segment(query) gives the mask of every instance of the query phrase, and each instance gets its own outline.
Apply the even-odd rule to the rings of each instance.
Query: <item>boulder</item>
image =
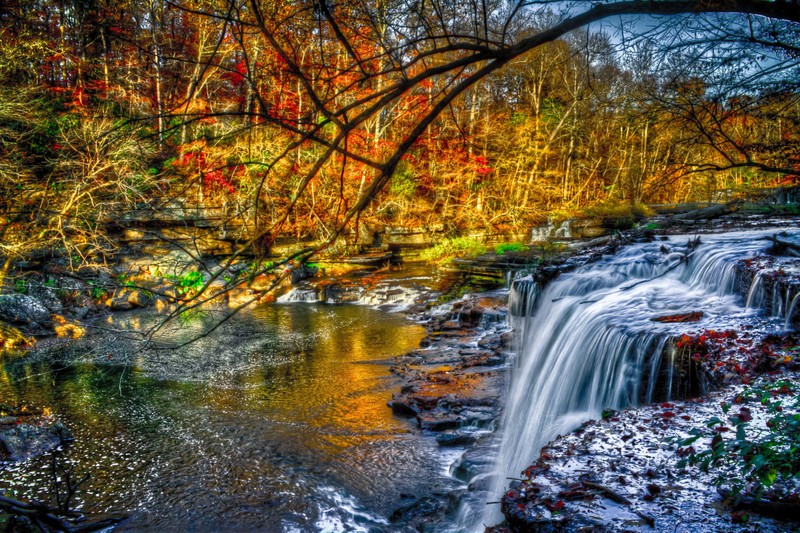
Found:
[[[436,435],[436,440],[439,445],[444,447],[453,446],[468,446],[474,444],[477,440],[477,435],[473,433],[469,433],[456,431],[448,431]]]
[[[10,425],[0,425],[0,460],[23,461],[46,453],[64,444],[71,442],[73,438],[69,430],[58,421],[47,427],[26,423],[22,423]]]
[[[63,312],[63,305],[56,292],[53,288],[37,283],[32,283],[28,286],[27,295],[38,300],[52,313],[59,313]]]
[[[300,264],[291,269],[291,283],[296,284],[303,280],[310,278],[314,276],[318,273],[318,267],[305,264]]]
[[[50,316],[50,312],[41,301],[28,295],[20,294],[11,294],[7,295],[0,295],[0,319],[10,324],[23,327],[34,333],[43,333],[52,327],[52,321]]]
[[[152,293],[141,289],[125,287],[117,291],[113,297],[109,300],[108,304],[111,309],[117,311],[134,309],[135,308],[147,307],[153,304],[154,300]]]

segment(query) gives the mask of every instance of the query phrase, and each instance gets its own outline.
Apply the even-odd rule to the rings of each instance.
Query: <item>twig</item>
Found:
[[[647,283],[656,279],[660,278],[664,276],[675,269],[682,264],[687,263],[688,265],[688,261],[694,254],[694,252],[689,254],[682,256],[675,265],[672,266],[660,274],[651,278],[639,281],[630,285],[620,288],[621,291],[625,291],[635,287],[641,284]]]
[[[629,506],[632,504],[630,500],[618,493],[609,488],[599,484],[588,481],[583,481],[582,483],[584,487],[596,490],[601,492],[605,494],[607,498],[618,503]]]

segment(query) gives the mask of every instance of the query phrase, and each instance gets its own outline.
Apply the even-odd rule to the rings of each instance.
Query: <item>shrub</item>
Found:
[[[465,237],[459,237],[457,238],[447,239],[433,247],[425,250],[419,256],[424,260],[432,262],[439,262],[451,259],[457,257],[473,257],[487,252],[486,247],[479,241],[473,238]]]
[[[713,467],[719,471],[715,476],[715,482],[718,486],[727,485],[735,495],[746,493],[760,499],[766,490],[778,487],[796,492],[800,474],[800,390],[797,384],[787,380],[779,380],[774,382],[763,381],[748,388],[735,400],[742,405],[738,412],[727,416],[736,431],[727,431],[726,422],[716,417],[707,421],[705,428],[694,428],[686,439],[673,439],[681,448],[678,453],[686,456],[678,462],[678,467],[695,466],[706,472]],[[760,402],[768,417],[765,424],[749,424],[752,420],[751,411],[744,403]],[[696,451],[692,445],[700,439],[711,437],[709,449]],[[728,415],[733,405],[725,403],[722,410]],[[723,438],[724,434],[733,435],[729,438]],[[777,494],[780,499],[788,494]]]
[[[203,274],[197,271],[190,271],[180,276],[172,275],[168,275],[165,279],[172,281],[175,285],[178,294],[183,295],[199,291],[204,286],[205,282]]]
[[[519,252],[528,250],[528,246],[522,243],[518,242],[512,243],[502,243],[495,246],[495,253],[498,255],[502,255],[507,252]]]

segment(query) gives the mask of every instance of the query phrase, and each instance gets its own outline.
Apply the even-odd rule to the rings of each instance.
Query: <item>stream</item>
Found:
[[[393,358],[417,348],[427,331],[401,314],[380,310],[380,305],[324,304],[313,291],[295,291],[279,303],[246,310],[208,337],[181,350],[136,351],[115,328],[146,327],[157,317],[143,313],[116,316],[106,325],[105,344],[96,345],[83,356],[68,360],[27,358],[7,361],[0,367],[0,403],[23,401],[51,408],[75,434],[75,443],[62,453],[62,460],[74,466],[76,477],[91,474],[73,504],[94,518],[129,513],[117,531],[358,531],[379,533],[404,530],[390,521],[393,512],[426,496],[463,493],[468,481],[451,478],[448,467],[457,464],[464,448],[440,448],[431,433],[419,431],[412,420],[395,417],[386,405],[402,383],[388,371]],[[518,278],[511,289],[509,305],[517,350],[500,433],[481,442],[476,451],[485,461],[497,456],[493,486],[473,491],[463,499],[460,514],[435,528],[442,531],[478,531],[503,519],[495,502],[508,482],[530,463],[544,444],[609,408],[616,409],[703,392],[685,387],[669,339],[686,331],[754,325],[780,330],[788,325],[798,297],[765,294],[760,276],[744,292],[737,282],[736,262],[760,254],[771,231],[703,235],[699,247],[689,246],[689,235],[633,245],[562,275],[542,289],[533,279]],[[22,499],[51,500],[50,456],[21,463],[0,465],[0,492]],[[203,315],[174,323],[160,337],[177,343],[192,337],[217,317]],[[702,312],[702,318],[690,324],[660,323],[652,318]],[[396,305],[403,292],[393,288],[383,297]],[[800,243],[800,233],[795,228],[782,238]],[[772,309],[759,309],[769,299]]]
[[[22,400],[51,408],[75,434],[75,443],[63,453],[63,460],[74,466],[76,478],[90,473],[90,480],[79,489],[73,506],[88,512],[91,518],[117,514],[131,515],[117,530],[156,531],[396,531],[387,518],[395,508],[447,483],[441,452],[433,438],[421,436],[409,421],[394,417],[386,404],[398,387],[388,370],[387,361],[418,346],[425,329],[397,314],[385,313],[366,306],[286,304],[262,306],[242,314],[215,336],[193,345],[191,351],[139,354],[128,364],[65,363],[13,361],[0,365],[0,399],[7,404]],[[50,456],[0,467],[0,492],[24,499],[51,500]],[[193,324],[184,324],[169,334],[177,339],[193,334]],[[110,350],[107,359],[122,357]],[[133,313],[129,320],[144,320]]]

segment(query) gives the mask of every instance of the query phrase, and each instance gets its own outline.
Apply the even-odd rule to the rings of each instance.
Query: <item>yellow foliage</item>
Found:
[[[35,339],[31,337],[27,337],[21,333],[18,329],[10,325],[0,321],[0,349],[6,349],[30,346],[35,343]]]
[[[75,339],[83,337],[85,334],[85,328],[75,322],[69,320],[63,316],[54,314],[52,316],[54,324],[54,329],[58,337],[72,338]]]

